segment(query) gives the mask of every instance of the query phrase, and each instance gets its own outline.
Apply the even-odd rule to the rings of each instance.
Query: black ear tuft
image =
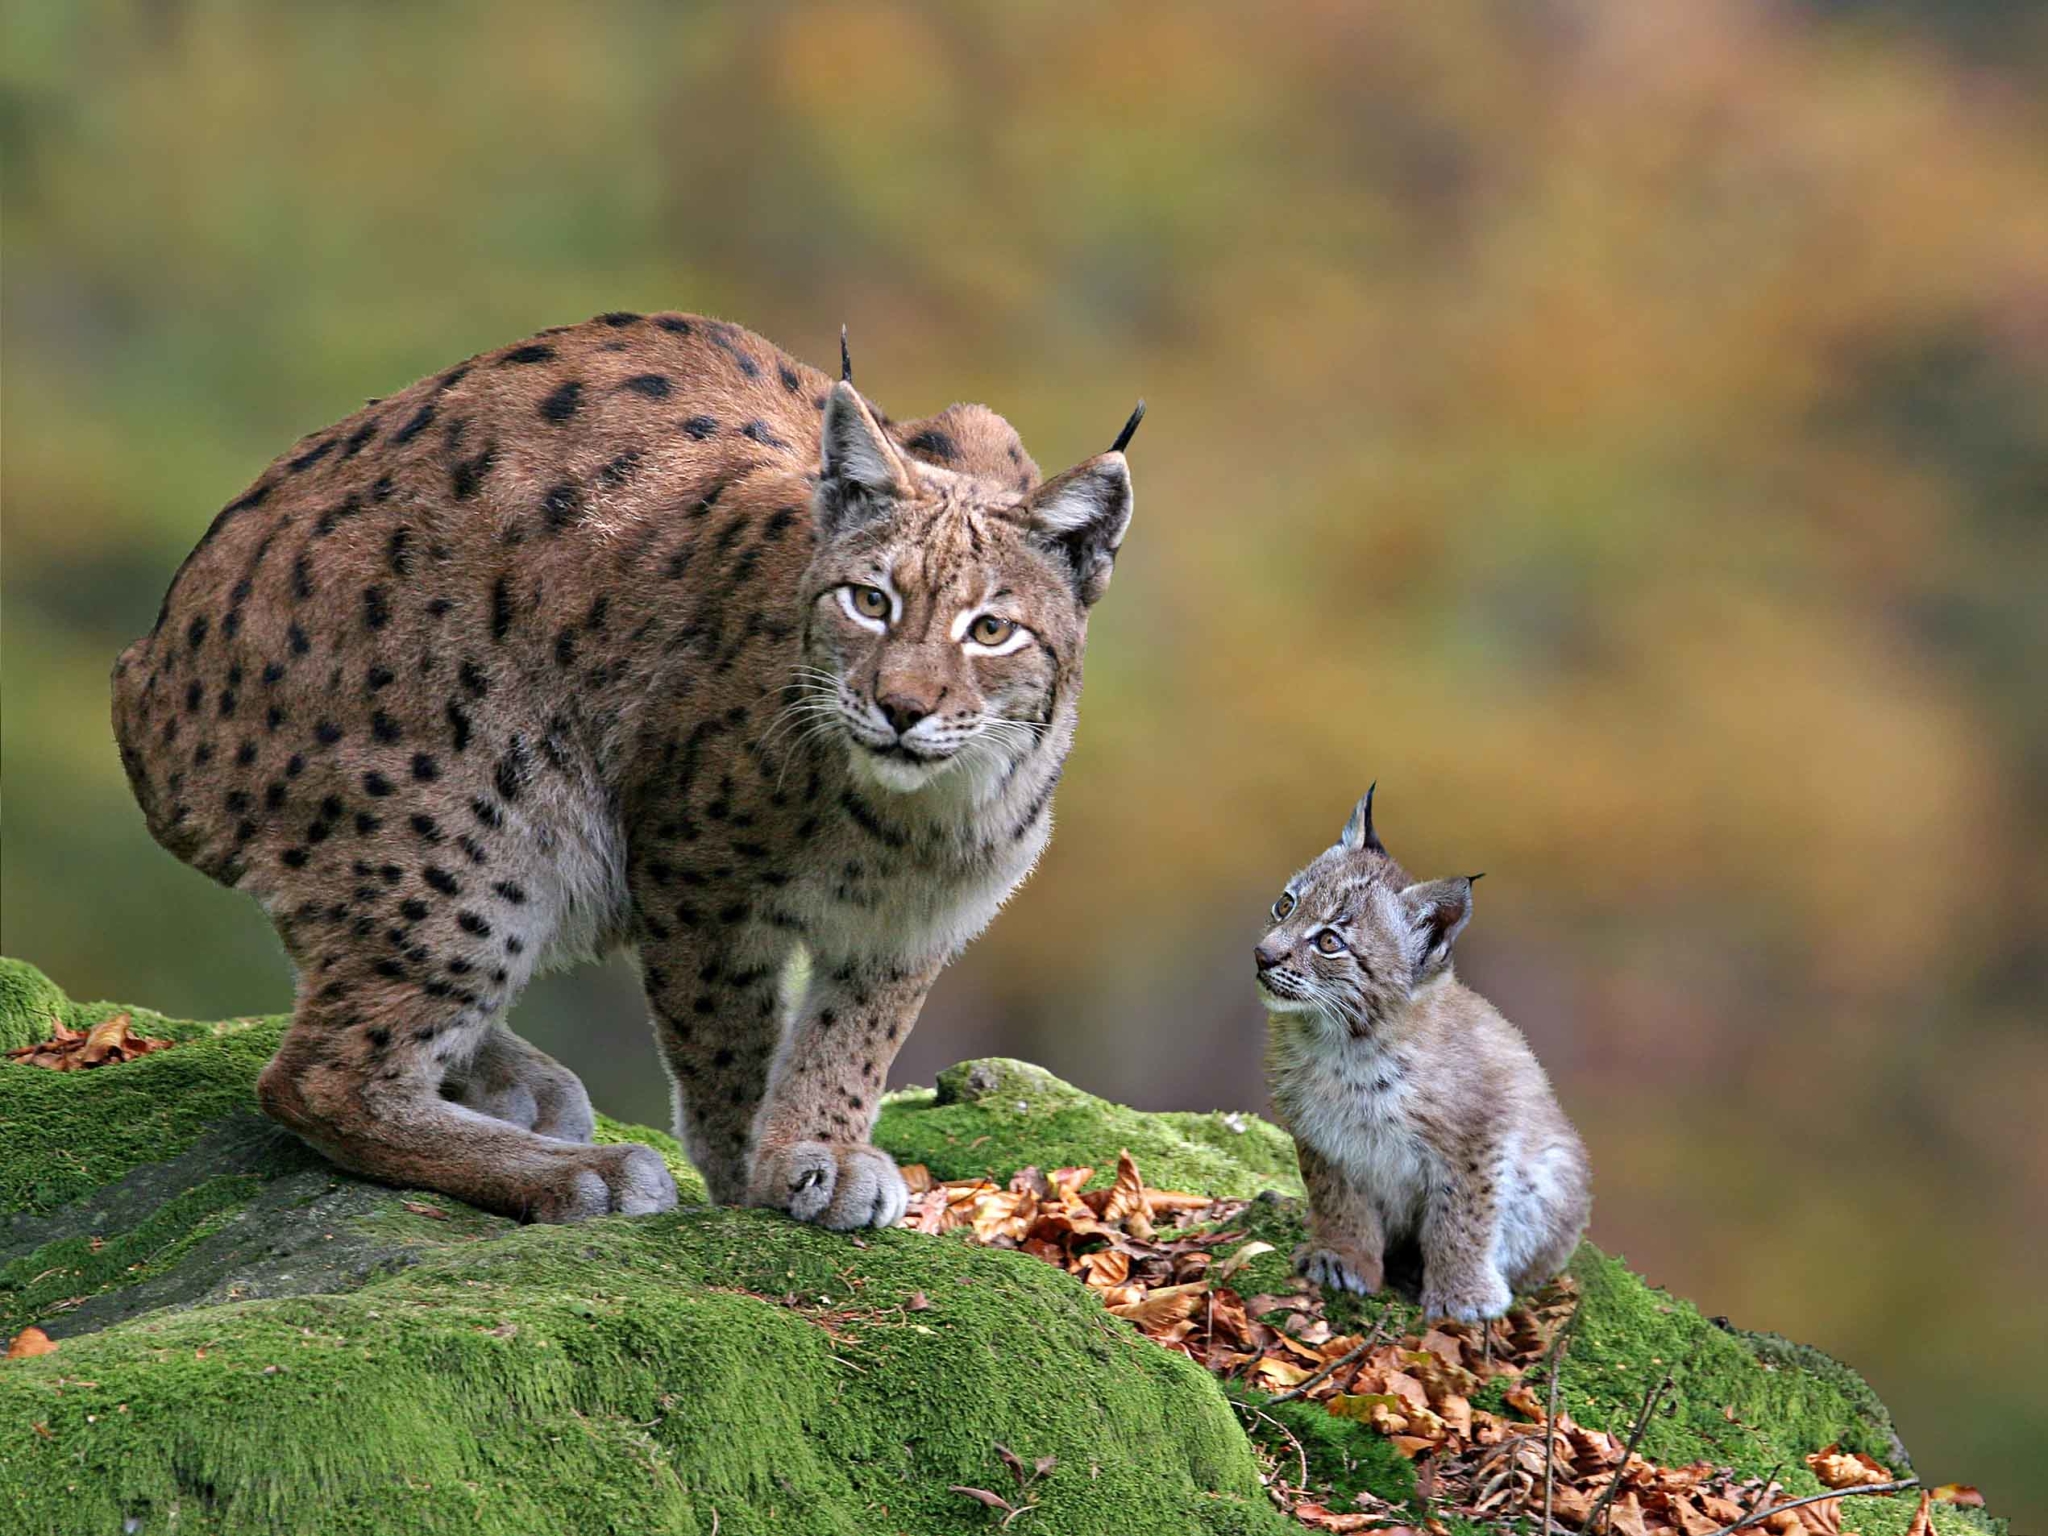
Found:
[[[1141,398],[1137,403],[1134,410],[1113,444],[1110,452],[1121,453],[1126,450],[1145,414],[1146,402]]]
[[[1041,547],[1060,556],[1072,572],[1076,594],[1085,607],[1094,605],[1107,589],[1117,553],[1129,525],[1134,503],[1128,468],[1120,452],[1111,451],[1088,460],[1043,484],[1028,502],[1033,539]]]
[[[848,340],[848,333],[846,325],[842,324],[841,342],[842,382],[852,383],[852,373]]]

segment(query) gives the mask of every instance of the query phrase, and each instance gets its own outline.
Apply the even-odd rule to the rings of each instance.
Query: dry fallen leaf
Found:
[[[1933,1536],[1933,1528],[1931,1515],[1932,1491],[1923,1490],[1915,1512],[1910,1522],[1906,1536]]]
[[[27,1327],[11,1341],[6,1352],[6,1359],[32,1358],[56,1352],[60,1347],[59,1342],[51,1339],[40,1327]]]
[[[8,1051],[8,1058],[24,1064],[59,1071],[81,1070],[124,1062],[175,1045],[173,1041],[134,1035],[131,1015],[123,1011],[109,1017],[87,1031],[73,1030],[60,1021],[54,1022],[51,1036],[47,1040]]]
[[[407,1212],[434,1220],[448,1220],[448,1213],[441,1208],[424,1202],[406,1201],[402,1205]]]
[[[1892,1481],[1892,1472],[1866,1454],[1843,1452],[1838,1445],[1833,1444],[1806,1457],[1806,1463],[1825,1488],[1838,1489]]]
[[[1983,1508],[1985,1502],[1982,1493],[1973,1486],[1950,1483],[1939,1486],[1931,1490],[1931,1498],[1936,1502],[1950,1503],[1964,1507]]]

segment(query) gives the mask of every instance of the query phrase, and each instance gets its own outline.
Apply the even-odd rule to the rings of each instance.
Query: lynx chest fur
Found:
[[[665,1170],[647,1149],[589,1146],[590,1108],[575,1077],[503,1029],[502,1016],[537,965],[627,943],[637,955],[684,1142],[719,1199],[762,1202],[838,1226],[895,1220],[904,1187],[867,1136],[888,1067],[938,970],[981,930],[1038,857],[1076,719],[1089,610],[1104,592],[1132,510],[1125,442],[1046,482],[1006,421],[978,405],[893,424],[842,377],[836,382],[739,327],[690,315],[618,313],[472,358],[299,442],[218,516],[173,581],[155,626],[116,665],[113,716],[125,766],[155,837],[178,857],[265,904],[297,969],[295,1023],[261,1083],[265,1108],[348,1167],[539,1219],[657,1208],[675,1198]]]

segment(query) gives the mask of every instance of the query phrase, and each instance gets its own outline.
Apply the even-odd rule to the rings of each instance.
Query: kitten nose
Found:
[[[1262,973],[1278,965],[1285,957],[1285,951],[1270,948],[1262,942],[1255,947],[1254,956],[1257,969]]]
[[[897,693],[878,698],[877,704],[887,721],[900,737],[906,734],[932,712],[924,701],[905,694]]]

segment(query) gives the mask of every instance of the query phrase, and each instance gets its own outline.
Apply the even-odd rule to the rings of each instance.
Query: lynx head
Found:
[[[806,576],[804,650],[796,708],[814,729],[841,734],[857,781],[904,794],[952,777],[984,799],[1040,750],[1063,756],[1076,711],[1089,608],[1104,594],[1132,512],[1132,489],[1123,450],[1137,416],[1111,449],[1042,484],[1001,419],[978,407],[954,407],[901,445],[881,427],[851,383],[842,379],[826,401],[814,506],[819,548]],[[994,455],[969,450],[998,439],[1007,445]]]
[[[1289,881],[1271,908],[1271,927],[1255,948],[1259,995],[1271,1011],[1311,1014],[1332,1030],[1363,1035],[1406,1005],[1417,990],[1449,972],[1453,945],[1471,916],[1473,876],[1414,883],[1381,844],[1372,823],[1372,789],[1355,807],[1337,842]]]

